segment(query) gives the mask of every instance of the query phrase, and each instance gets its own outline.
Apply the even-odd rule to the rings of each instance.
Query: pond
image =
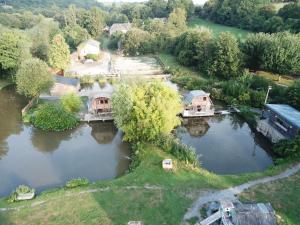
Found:
[[[122,142],[122,133],[118,131],[112,122],[103,122],[84,124],[73,130],[59,133],[51,132],[45,132],[28,125],[23,125],[20,111],[26,104],[26,100],[15,94],[14,89],[5,89],[0,91],[0,196],[7,195],[20,184],[25,184],[37,189],[37,191],[41,191],[47,188],[63,186],[70,179],[81,177],[85,177],[92,181],[104,179],[111,179],[122,175],[128,168],[130,161],[128,157],[130,154],[130,144]]]
[[[237,115],[229,115],[221,116],[184,119],[183,125],[176,130],[176,133],[183,143],[193,147],[196,151],[199,157],[200,164],[208,170],[220,174],[238,174],[248,172],[260,171],[264,170],[273,164],[272,158],[268,153],[270,150],[270,143],[263,137],[257,133],[252,131],[248,124],[241,118]]]

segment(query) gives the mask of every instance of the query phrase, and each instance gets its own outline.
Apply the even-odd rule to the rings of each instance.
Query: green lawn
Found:
[[[164,67],[174,69],[183,74],[187,74],[198,77],[199,78],[205,79],[201,73],[190,67],[186,67],[179,64],[174,56],[166,53],[159,53],[158,57],[164,65]]]
[[[240,196],[241,200],[247,201],[270,202],[274,208],[276,212],[279,225],[296,225],[300,224],[300,210],[299,206],[300,200],[300,173],[283,180],[277,181],[264,185],[260,185],[247,191]]]
[[[278,84],[288,86],[292,85],[296,79],[292,77],[284,76],[280,76],[279,74],[275,74],[270,72],[262,71],[257,71],[256,73],[257,75],[273,81]]]
[[[213,34],[217,36],[218,35],[222,32],[229,32],[233,34],[238,38],[240,39],[244,39],[248,36],[247,35],[251,33],[250,31],[245,30],[233,27],[214,23],[200,18],[193,17],[189,20],[188,25],[189,27],[193,28],[202,27],[200,26],[206,27],[212,30]]]
[[[221,176],[213,174],[201,168],[193,168],[186,165],[182,162],[177,161],[173,157],[150,145],[144,146],[144,152],[141,157],[141,164],[132,172],[117,179],[109,181],[100,181],[85,187],[78,188],[70,190],[61,189],[45,192],[32,201],[8,204],[4,199],[0,200],[0,207],[8,207],[25,206],[18,211],[0,212],[0,218],[1,224],[16,224],[20,225],[41,224],[106,224],[104,225],[114,224],[118,225],[125,224],[130,220],[142,220],[146,224],[157,225],[170,224],[174,225],[179,224],[186,210],[197,196],[200,190],[215,189],[221,189],[240,184],[256,178],[277,173],[282,170],[285,166],[275,167],[262,173],[258,173],[246,174],[238,176]],[[161,167],[161,161],[165,158],[173,158],[175,167],[173,172],[165,172]],[[96,192],[84,193],[78,193],[91,188],[104,188]],[[45,203],[39,206],[29,207],[33,203],[37,203],[45,200]],[[150,188],[144,188],[144,186],[150,186]]]

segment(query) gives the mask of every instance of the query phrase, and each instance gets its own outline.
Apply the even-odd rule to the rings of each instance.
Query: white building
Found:
[[[93,39],[89,39],[89,40],[82,42],[77,48],[78,58],[80,59],[84,59],[85,56],[90,54],[93,55],[99,55],[100,53],[100,42],[97,41]]]

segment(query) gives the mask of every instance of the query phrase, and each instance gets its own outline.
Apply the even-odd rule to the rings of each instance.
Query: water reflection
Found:
[[[117,133],[118,129],[116,128],[112,122],[103,122],[101,123],[97,122],[94,122],[89,124],[89,125],[92,129],[91,134],[94,138],[99,144],[106,144],[112,142],[112,141]]]
[[[21,110],[26,104],[26,103],[25,99],[18,95],[13,92],[13,88],[11,86],[0,91],[0,160],[7,153],[8,149],[8,145],[6,140],[10,135],[19,133],[22,131],[22,127],[21,123],[22,119],[20,114]]]
[[[182,140],[182,142],[195,148],[197,153],[200,157],[200,162],[203,167],[219,174],[234,174],[248,172],[261,171],[273,164],[271,156],[267,153],[271,145],[262,137],[258,134],[252,131],[246,122],[236,115],[227,115],[225,116],[218,116],[207,118],[195,118],[187,122],[185,121],[182,127],[178,128],[177,136]]]
[[[31,141],[33,145],[38,151],[46,153],[51,152],[59,148],[61,142],[64,141],[70,140],[72,137],[72,135],[77,129],[65,131],[58,134],[57,132],[51,132],[43,131],[39,129],[35,128],[32,128],[31,133]]]
[[[13,90],[0,91],[0,155],[0,196],[7,195],[20,184],[28,185],[40,191],[46,188],[60,186],[64,185],[66,181],[79,177],[86,177],[92,181],[103,179],[110,179],[122,175],[127,168],[130,162],[128,158],[130,154],[130,145],[122,141],[122,133],[116,129],[113,123],[101,123],[82,124],[77,128],[69,131],[61,132],[46,132],[35,128],[29,125],[23,125],[21,117],[21,108],[26,105],[26,101],[15,94]]]

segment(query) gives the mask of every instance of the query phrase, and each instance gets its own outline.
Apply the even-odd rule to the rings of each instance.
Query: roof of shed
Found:
[[[110,29],[110,33],[112,33],[116,31],[127,30],[129,30],[131,28],[131,24],[129,23],[116,23],[112,25]]]
[[[294,108],[288,105],[284,104],[266,104],[266,107],[273,111],[289,122],[293,125],[299,128],[300,128],[300,112]]]
[[[185,96],[184,101],[184,102],[189,104],[190,103],[191,103],[194,98],[197,97],[201,96],[205,97],[210,95],[210,94],[205,92],[201,90],[193,90],[195,91],[191,91]]]
[[[270,203],[265,204],[261,203],[257,203],[259,204],[237,204],[234,210],[233,220],[236,224],[243,225],[276,225],[276,221],[274,209],[272,207]]]
[[[64,84],[67,85],[78,86],[76,85],[80,84],[80,80],[77,78],[73,78],[60,76],[56,75],[55,78],[55,82],[58,83]]]

